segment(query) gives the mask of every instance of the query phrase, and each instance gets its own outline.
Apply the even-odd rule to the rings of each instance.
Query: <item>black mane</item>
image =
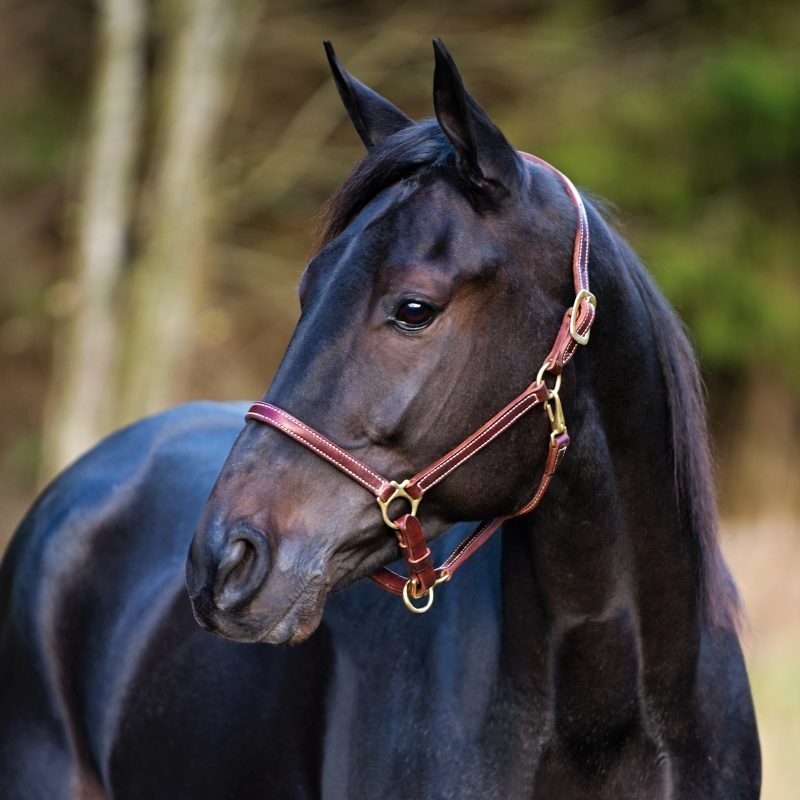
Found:
[[[693,536],[698,549],[700,572],[699,577],[700,599],[705,618],[712,627],[738,627],[741,612],[739,596],[721,553],[719,541],[715,483],[707,423],[705,387],[688,333],[683,323],[653,282],[651,277],[631,250],[623,243],[621,250],[630,276],[651,319],[655,342],[665,384],[672,431],[672,454],[676,496],[683,529]]]

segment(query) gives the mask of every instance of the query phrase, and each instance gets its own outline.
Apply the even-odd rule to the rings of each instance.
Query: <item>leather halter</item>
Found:
[[[408,566],[408,579],[384,567],[370,577],[383,588],[402,597],[409,610],[416,613],[426,612],[434,601],[434,586],[450,580],[458,568],[508,519],[528,513],[539,504],[567,450],[569,440],[559,393],[563,368],[580,345],[586,345],[595,316],[596,299],[589,289],[588,273],[589,243],[588,221],[583,201],[571,181],[553,166],[533,155],[520,153],[524,159],[548,169],[559,178],[576,210],[578,219],[574,242],[572,265],[576,296],[572,306],[566,311],[554,343],[535,379],[527,388],[472,434],[442,457],[410,478],[399,482],[387,479],[323,435],[275,405],[265,402],[254,402],[244,418],[270,425],[304,446],[341,471],[376,497],[384,523],[395,531],[400,551]],[[531,409],[543,405],[551,422],[551,434],[543,473],[532,499],[523,508],[480,524],[437,569],[434,565],[416,512],[425,494],[511,426]],[[393,519],[389,514],[389,506],[397,499],[404,499],[410,506],[410,512]],[[554,385],[550,389],[543,379],[546,373],[554,377]],[[411,600],[427,596],[424,606],[415,606]]]

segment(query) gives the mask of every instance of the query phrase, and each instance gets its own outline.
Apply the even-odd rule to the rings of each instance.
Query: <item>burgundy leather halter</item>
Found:
[[[520,394],[471,435],[442,457],[410,478],[399,482],[388,480],[329,439],[283,410],[269,403],[255,402],[244,418],[270,425],[304,446],[337,468],[376,497],[384,523],[396,533],[400,551],[408,566],[408,579],[384,567],[371,576],[382,588],[402,596],[407,607],[414,613],[423,613],[433,605],[435,586],[450,580],[458,568],[508,519],[526,514],[539,504],[568,448],[569,440],[559,393],[562,370],[580,345],[586,345],[595,318],[596,298],[589,290],[588,272],[589,242],[588,220],[582,199],[569,179],[545,161],[526,153],[519,153],[523,158],[549,169],[560,179],[577,212],[578,222],[574,242],[572,266],[576,296],[572,306],[566,310],[557,336],[534,381]],[[519,510],[484,522],[464,540],[439,567],[435,568],[416,512],[425,494],[511,426],[531,409],[543,405],[552,426],[543,474],[531,500]],[[389,514],[389,506],[397,499],[408,501],[410,512],[393,519]],[[550,389],[544,381],[545,373],[553,377],[554,385]],[[412,601],[428,596],[424,605],[415,606]]]

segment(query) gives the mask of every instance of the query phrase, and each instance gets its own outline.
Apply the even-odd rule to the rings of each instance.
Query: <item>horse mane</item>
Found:
[[[698,582],[702,616],[713,627],[738,627],[740,612],[739,597],[720,550],[714,479],[706,416],[705,388],[686,328],[621,235],[615,232],[608,204],[582,191],[586,204],[595,212],[594,219],[608,226],[608,232],[625,267],[621,272],[629,275],[649,315],[667,394],[667,404],[672,432],[671,451],[674,468],[674,490],[683,529],[693,537],[698,556]],[[354,168],[325,206],[316,238],[316,249],[320,250],[338,236],[365,206],[385,188],[416,176],[419,180],[436,170],[451,170],[456,164],[454,150],[433,118],[401,130],[374,146]]]
[[[667,403],[672,431],[671,452],[674,468],[674,489],[683,528],[693,536],[697,548],[699,571],[698,577],[702,612],[707,623],[712,627],[739,628],[741,605],[739,596],[720,549],[713,464],[706,416],[706,392],[696,356],[685,325],[654,283],[650,275],[621,236],[612,232],[626,268],[649,316],[667,395]]]

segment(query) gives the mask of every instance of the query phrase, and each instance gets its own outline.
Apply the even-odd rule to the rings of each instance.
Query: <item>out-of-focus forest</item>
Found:
[[[693,333],[707,383],[726,547],[750,614],[746,638],[765,751],[765,799],[797,797],[800,769],[792,747],[800,738],[800,329],[797,241],[800,216],[800,5],[790,0],[660,0],[440,2],[306,2],[239,0],[7,0],[0,11],[0,384],[0,551],[44,480],[110,430],[153,410],[191,398],[242,399],[262,396],[299,314],[294,290],[311,246],[318,210],[362,152],[329,76],[320,41],[330,37],[347,68],[416,118],[431,115],[432,35],[443,36],[470,88],[517,147],[539,154],[615,207],[623,230]]]

